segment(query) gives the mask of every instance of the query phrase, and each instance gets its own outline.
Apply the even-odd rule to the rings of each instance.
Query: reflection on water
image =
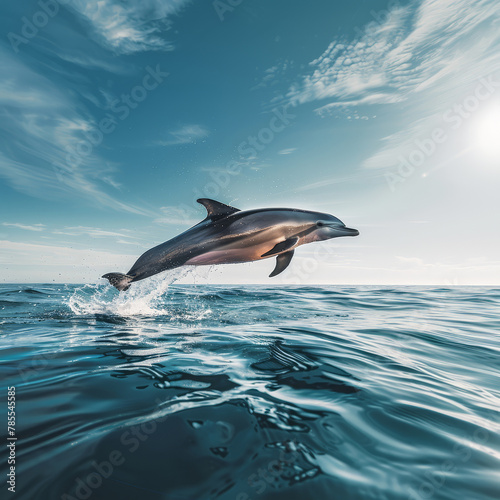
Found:
[[[17,498],[22,499],[244,499],[500,499],[500,459],[499,290],[490,288],[264,287],[175,285],[160,278],[139,283],[123,295],[105,286],[5,285],[0,286],[0,338],[3,394],[8,386],[17,386]]]

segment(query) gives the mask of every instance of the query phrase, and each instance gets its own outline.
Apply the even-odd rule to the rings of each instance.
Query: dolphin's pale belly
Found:
[[[201,254],[194,257],[185,262],[185,265],[208,265],[232,263],[240,263],[254,261],[269,257],[262,257],[262,255],[271,249],[278,240],[275,242],[269,241],[264,244],[255,245],[246,247],[237,248],[229,246]]]

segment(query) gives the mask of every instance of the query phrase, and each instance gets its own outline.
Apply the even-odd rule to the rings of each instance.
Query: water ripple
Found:
[[[20,445],[18,451],[19,499],[108,498],[223,499],[448,499],[494,500],[500,496],[500,388],[500,288],[342,287],[185,286],[174,283],[181,273],[168,280],[158,278],[138,284],[123,295],[104,285],[0,285],[0,368],[4,387],[17,386]]]

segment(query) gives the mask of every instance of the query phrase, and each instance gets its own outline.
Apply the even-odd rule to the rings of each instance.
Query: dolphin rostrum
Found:
[[[291,262],[295,248],[304,244],[344,236],[358,236],[358,230],[346,227],[338,218],[328,214],[297,209],[275,208],[247,210],[243,211],[228,205],[206,198],[196,200],[207,209],[207,217],[197,224],[176,237],[145,252],[135,263],[127,274],[109,273],[102,276],[120,291],[127,290],[132,282],[139,281],[164,271],[186,265],[207,265],[248,262],[273,257],[277,257],[275,268],[269,276],[273,277],[284,271]]]

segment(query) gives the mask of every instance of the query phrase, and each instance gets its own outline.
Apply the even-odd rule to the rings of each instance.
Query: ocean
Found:
[[[130,499],[206,500],[440,499],[489,500],[500,499],[500,288],[476,287],[308,286],[181,285],[161,277],[138,283],[122,295],[108,285],[15,284],[0,285],[0,307],[2,476],[1,497],[19,500]]]

